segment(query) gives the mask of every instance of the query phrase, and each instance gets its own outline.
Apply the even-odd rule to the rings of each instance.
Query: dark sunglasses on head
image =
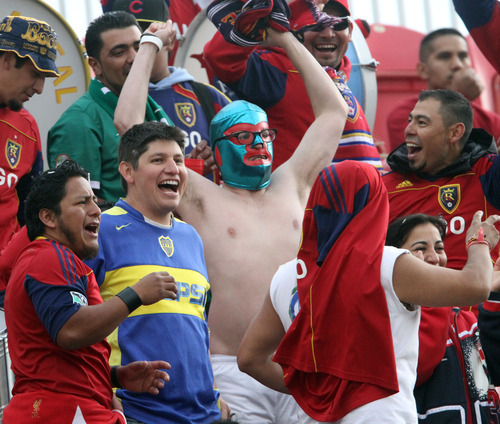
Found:
[[[244,145],[248,145],[253,143],[255,139],[256,135],[260,136],[263,141],[267,143],[274,141],[275,138],[278,131],[277,129],[266,129],[257,132],[245,131],[241,131],[229,134],[229,135],[218,138],[213,142],[215,142],[226,139],[234,138],[238,144]]]

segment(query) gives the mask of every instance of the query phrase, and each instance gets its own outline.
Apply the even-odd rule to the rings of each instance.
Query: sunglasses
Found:
[[[351,22],[350,17],[349,18],[348,16],[339,18],[340,20],[332,25],[331,28],[335,31],[342,31],[348,28]]]
[[[241,131],[229,134],[229,135],[218,138],[213,142],[216,142],[225,139],[233,138],[236,139],[237,143],[241,145],[248,145],[253,143],[257,135],[261,137],[264,142],[269,143],[273,141],[276,137],[278,130],[276,129],[263,129],[265,130],[253,132],[249,131]]]
[[[309,28],[307,30],[315,31],[316,32],[320,32],[329,27],[333,29],[335,31],[342,31],[348,28],[350,24],[351,20],[349,16],[345,16],[347,17],[333,17],[331,18],[335,19],[335,23],[331,24],[327,24],[326,22],[320,23],[317,24],[311,27],[312,26],[306,28]]]

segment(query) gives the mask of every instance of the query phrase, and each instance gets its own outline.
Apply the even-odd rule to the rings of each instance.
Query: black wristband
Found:
[[[111,366],[110,372],[112,387],[118,388],[122,388],[122,387],[118,379],[117,372],[117,370],[118,366]]]
[[[142,305],[142,301],[138,294],[130,287],[127,287],[116,295],[117,296],[122,299],[123,302],[125,303],[129,310],[129,313],[131,313],[136,309]]]

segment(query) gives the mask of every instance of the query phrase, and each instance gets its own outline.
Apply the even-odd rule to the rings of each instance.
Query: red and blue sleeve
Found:
[[[479,48],[495,69],[500,73],[500,56],[497,54],[500,49],[500,3],[496,0],[453,0],[456,11],[463,21]]]
[[[227,42],[220,33],[216,33],[212,39],[204,47],[204,58],[208,66],[210,78],[214,75],[234,91],[238,97],[258,105],[264,109],[270,108],[283,99],[286,91],[288,72],[293,71],[293,66],[282,49],[270,49],[241,47]]]
[[[71,316],[78,311],[80,307],[88,305],[87,295],[89,272],[82,272],[83,265],[70,249],[52,241],[54,251],[49,254],[37,256],[28,268],[34,271],[29,271],[25,278],[24,287],[32,303],[39,318],[49,333],[53,341],[56,342],[58,332]]]

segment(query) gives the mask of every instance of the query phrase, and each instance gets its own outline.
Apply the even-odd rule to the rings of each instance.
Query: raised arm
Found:
[[[124,85],[121,91],[115,112],[114,119],[114,123],[120,136],[134,125],[144,122],[148,93],[149,81],[156,56],[159,50],[159,46],[153,42],[144,42],[149,37],[155,37],[160,41],[164,48],[171,50],[174,45],[176,33],[172,26],[172,21],[170,19],[165,23],[155,22],[150,25],[143,35],[138,51]],[[155,40],[155,38],[150,38],[150,40]]]
[[[281,33],[268,28],[268,38],[264,44],[282,47],[302,77],[313,109],[315,119],[303,137],[299,145],[290,159],[276,171],[291,173],[288,177],[294,177],[300,187],[304,186],[309,191],[319,171],[330,163],[337,149],[345,124],[348,108],[346,103],[331,78],[305,47],[289,32]]]
[[[470,306],[475,305],[487,299],[491,289],[493,270],[489,246],[485,243],[471,243],[467,249],[468,257],[467,263],[462,270],[455,270],[428,264],[418,258],[411,255],[401,255],[396,262],[393,275],[393,286],[398,297],[402,302],[432,307],[451,306]],[[480,228],[483,228],[486,238],[494,248],[499,240],[498,232],[493,225],[500,220],[500,216],[492,215],[485,221],[481,223],[482,211],[477,211],[467,233],[467,240],[478,236]]]

